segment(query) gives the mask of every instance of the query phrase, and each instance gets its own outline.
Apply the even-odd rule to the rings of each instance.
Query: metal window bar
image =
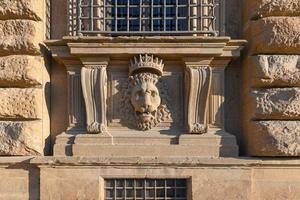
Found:
[[[51,37],[51,4],[50,0],[46,0],[46,19],[45,17],[46,23],[46,33],[45,35],[46,39],[50,39]]]
[[[190,35],[219,36],[225,34],[224,22],[225,10],[225,0],[68,0],[68,26],[69,34],[74,36],[79,35],[89,36],[100,35],[114,36],[125,35]]]

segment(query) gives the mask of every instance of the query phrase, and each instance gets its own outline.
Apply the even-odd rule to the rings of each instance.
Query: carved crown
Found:
[[[131,63],[129,67],[129,75],[133,75],[139,72],[148,72],[156,74],[160,76],[162,75],[164,65],[162,59],[157,58],[159,57],[154,57],[153,55],[149,55],[145,54],[146,55],[139,55],[138,57],[134,57],[131,61]]]

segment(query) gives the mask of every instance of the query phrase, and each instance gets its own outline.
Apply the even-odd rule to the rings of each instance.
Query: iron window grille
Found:
[[[125,179],[120,178],[116,179],[105,179],[105,183],[104,187],[105,191],[105,200],[187,200],[187,179],[149,179],[151,178],[145,179]]]
[[[102,35],[116,36],[121,35],[193,35],[216,36],[224,35],[224,0],[68,0],[68,26],[69,34],[74,36],[79,35],[89,36]]]

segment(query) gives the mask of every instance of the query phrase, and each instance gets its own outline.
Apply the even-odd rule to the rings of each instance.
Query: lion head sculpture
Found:
[[[165,100],[162,100],[159,88],[157,85],[162,74],[163,65],[161,60],[152,56],[146,55],[140,55],[139,59],[135,58],[131,63],[129,77],[129,82],[128,89],[123,99],[124,105],[120,108],[124,111],[129,109],[126,107],[130,106],[133,111],[129,118],[127,113],[128,120],[135,124],[135,127],[142,131],[150,130],[161,122],[165,120],[170,118],[170,112],[166,105]]]

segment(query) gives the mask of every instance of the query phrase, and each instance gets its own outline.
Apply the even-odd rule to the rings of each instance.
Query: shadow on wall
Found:
[[[241,59],[240,59],[233,62],[226,68],[225,73],[225,108],[224,113],[225,119],[224,123],[225,125],[225,130],[236,137],[237,141],[239,147],[240,155],[244,155],[243,147],[244,143],[242,136],[241,129],[241,107],[242,109],[241,101],[242,77],[241,70],[242,72],[241,65]]]
[[[51,133],[50,126],[50,122],[51,102],[51,85],[50,80],[51,82],[51,75],[50,77],[51,71],[51,61],[52,59],[50,51],[43,45],[40,45],[40,50],[43,56],[44,60],[47,77],[49,77],[49,81],[45,82],[44,78],[45,76],[46,75],[42,74],[43,78],[44,90],[44,96],[46,104],[47,116],[48,117],[45,119],[46,116],[43,108],[43,115],[44,119],[42,119],[43,121],[43,137],[45,141],[44,142],[44,155],[51,155],[51,137],[50,133]],[[44,125],[48,125],[46,127],[49,129],[44,128],[46,126]]]
[[[19,170],[23,172],[25,171],[28,172],[28,176],[26,177],[14,180],[15,181],[19,181],[28,180],[28,194],[29,200],[36,200],[40,199],[40,169],[30,164],[30,160],[33,158],[29,158],[29,159],[24,160],[15,164],[12,164],[5,168],[8,170]],[[24,195],[23,190],[22,192],[21,190],[19,195],[25,196],[26,196],[26,194]],[[17,189],[12,195],[18,195],[18,193]],[[18,184],[22,184],[23,187],[24,185],[24,183],[22,182],[20,183],[15,183]],[[14,185],[11,185],[11,187],[14,187]]]
[[[226,6],[225,11],[226,9],[225,16],[225,28],[226,36],[230,36],[233,39],[241,39],[242,31],[242,5],[243,1],[239,0],[229,0],[231,1],[226,1]]]

